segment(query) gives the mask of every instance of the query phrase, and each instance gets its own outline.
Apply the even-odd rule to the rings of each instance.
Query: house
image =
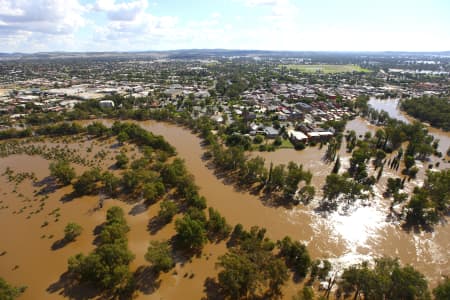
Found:
[[[264,133],[267,138],[276,138],[278,136],[279,132],[278,130],[270,126],[268,126],[263,129]]]
[[[115,105],[113,101],[111,100],[103,100],[99,101],[99,106],[102,108],[114,108]]]
[[[293,130],[288,130],[288,135],[292,143],[295,145],[299,143],[304,143],[308,140],[308,136],[303,133],[304,132]]]
[[[309,141],[314,142],[321,142],[329,140],[333,135],[333,133],[329,131],[312,131],[307,133]]]
[[[313,110],[312,106],[306,103],[302,102],[297,102],[295,105],[297,108],[303,111],[309,112]]]

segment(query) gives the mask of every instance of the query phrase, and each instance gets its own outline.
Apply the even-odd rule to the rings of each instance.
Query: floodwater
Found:
[[[399,99],[397,98],[391,99],[391,98],[384,100],[371,97],[369,101],[369,105],[375,109],[380,111],[383,110],[387,112],[391,118],[393,118],[409,123],[413,122],[415,119],[399,109]],[[430,126],[428,128],[429,133],[435,137],[435,139],[440,139],[439,148],[438,146],[439,151],[445,154],[450,147],[450,133],[434,127]]]
[[[388,177],[395,176],[387,171],[374,189],[378,195],[370,205],[358,205],[352,210],[346,213],[336,212],[327,217],[322,217],[308,208],[301,205],[292,209],[266,206],[258,197],[245,192],[237,191],[232,185],[226,185],[214,175],[214,171],[207,168],[205,162],[201,159],[203,150],[197,137],[184,129],[163,123],[143,122],[143,127],[163,136],[177,148],[178,155],[185,160],[189,171],[194,174],[197,183],[208,200],[208,204],[218,209],[232,224],[241,223],[245,226],[257,225],[268,228],[268,235],[275,240],[287,235],[308,244],[308,249],[314,257],[330,258],[338,266],[358,262],[364,259],[386,255],[399,257],[403,263],[412,264],[427,276],[433,285],[440,279],[441,275],[450,273],[450,265],[448,251],[450,246],[449,227],[438,225],[434,232],[417,234],[404,232],[398,224],[386,219],[390,202],[382,199],[383,187]],[[318,191],[323,184],[318,183],[333,167],[321,161],[325,148],[309,148],[299,152],[287,149],[280,151],[259,153],[267,162],[286,163],[291,160],[301,163],[312,171],[316,178],[312,180]],[[358,118],[348,123],[348,128],[362,131],[373,130],[377,127],[368,126],[366,121]],[[343,147],[341,151],[342,168],[348,167],[348,158]],[[418,181],[406,184],[406,189],[411,189]]]
[[[450,247],[449,226],[438,224],[434,232],[417,234],[404,232],[399,225],[386,219],[389,203],[381,198],[382,186],[389,176],[395,176],[387,171],[375,189],[377,194],[372,203],[361,204],[346,212],[339,211],[324,217],[302,205],[293,208],[273,207],[264,203],[259,197],[237,189],[222,178],[218,178],[202,159],[203,149],[199,138],[186,129],[165,123],[147,121],[138,123],[144,128],[162,136],[177,149],[178,156],[185,160],[189,172],[193,174],[202,195],[207,197],[208,205],[218,209],[231,225],[241,223],[247,228],[255,225],[267,228],[267,235],[273,239],[280,239],[287,235],[306,244],[313,258],[329,258],[337,269],[363,260],[386,255],[399,257],[402,262],[411,264],[426,275],[433,285],[440,279],[442,274],[450,274],[450,265],[448,251]],[[129,204],[115,200],[107,200],[103,209],[96,209],[99,196],[77,198],[67,202],[59,201],[64,195],[70,193],[70,187],[59,189],[50,194],[43,211],[27,216],[38,208],[42,197],[35,197],[33,192],[36,188],[27,181],[22,182],[17,190],[24,196],[13,193],[14,185],[7,182],[3,175],[0,179],[1,206],[9,206],[0,210],[0,253],[6,251],[6,255],[0,256],[0,275],[15,285],[28,285],[28,289],[21,299],[57,299],[79,295],[92,296],[91,290],[64,289],[60,277],[66,271],[68,257],[79,252],[87,253],[93,249],[94,229],[104,221],[107,208],[113,205],[121,206],[125,210],[131,230],[128,236],[130,250],[137,256],[131,266],[134,271],[141,266],[148,266],[143,257],[150,240],[162,240],[171,238],[174,234],[173,224],[168,225],[153,235],[148,230],[149,220],[158,212],[158,204],[141,210],[139,204]],[[139,298],[152,299],[200,299],[204,294],[203,283],[207,277],[214,277],[217,272],[215,265],[218,257],[226,251],[224,243],[206,245],[203,257],[177,264],[175,273],[162,274],[159,288],[155,289],[150,285],[139,293]],[[321,161],[326,148],[320,149],[316,147],[298,151],[287,149],[271,152],[257,153],[265,158],[267,163],[281,164],[293,160],[302,164],[314,174],[313,183],[319,193],[325,177],[333,166]],[[34,156],[16,155],[0,159],[0,170],[2,174],[8,165],[16,171],[34,172],[40,181],[48,176],[48,161]],[[63,236],[63,227],[71,220],[83,225],[84,232],[76,241],[56,250],[51,249],[52,244]],[[357,118],[348,124],[347,129],[354,129],[358,134],[377,129],[362,119]],[[283,289],[287,299],[299,288],[290,283]],[[341,149],[342,168],[348,166],[348,155]],[[55,208],[60,208],[60,217],[56,223],[54,215],[49,215]],[[113,155],[119,150],[104,144]],[[105,168],[114,161],[110,158],[103,161]],[[77,148],[84,152],[86,145]],[[42,227],[44,221],[48,221],[49,225]],[[406,188],[413,188],[411,182]],[[102,121],[111,125],[112,121]]]

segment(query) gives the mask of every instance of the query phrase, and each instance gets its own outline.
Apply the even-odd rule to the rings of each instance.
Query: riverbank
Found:
[[[274,240],[281,239],[287,235],[308,245],[308,249],[314,258],[330,258],[336,267],[341,268],[365,259],[384,255],[398,256],[403,263],[409,263],[428,276],[433,286],[440,278],[441,274],[448,274],[450,270],[447,253],[450,244],[447,238],[449,233],[447,226],[438,225],[434,232],[415,234],[402,231],[399,225],[384,218],[388,204],[379,197],[369,206],[361,204],[346,213],[337,211],[325,217],[302,205],[293,209],[265,206],[258,197],[237,189],[219,179],[202,158],[204,153],[201,140],[187,129],[165,123],[146,121],[138,123],[144,128],[163,137],[176,148],[179,157],[184,159],[189,172],[195,176],[195,181],[200,188],[200,193],[208,199],[208,204],[216,209],[232,224],[242,223],[246,228],[255,225],[267,228],[267,235]],[[65,295],[59,277],[66,269],[67,257],[81,251],[85,253],[91,251],[94,228],[103,222],[106,209],[114,205],[120,206],[127,212],[136,211],[135,206],[114,200],[106,201],[105,207],[98,211],[94,210],[98,203],[98,197],[85,197],[66,203],[58,201],[63,195],[70,192],[70,187],[50,196],[45,213],[27,220],[25,214],[18,216],[12,212],[23,207],[13,191],[14,187],[5,181],[1,186],[9,209],[1,210],[1,232],[4,236],[7,254],[0,258],[1,274],[12,283],[29,285],[30,290],[23,296],[36,295],[40,298],[58,299]],[[176,269],[177,274],[163,274],[160,288],[141,293],[140,298],[181,298],[186,297],[201,298],[203,294],[203,283],[206,278],[215,274],[215,260],[227,250],[222,245],[208,244],[203,251],[208,258],[196,259]],[[153,237],[147,230],[148,222],[157,212],[157,206],[150,206],[148,210],[135,214],[127,214],[127,221],[131,228],[129,235],[129,248],[137,257],[131,268],[145,264],[143,257],[150,239],[162,239],[174,234],[173,226],[167,226]],[[8,166],[17,166],[19,172],[34,172],[39,179],[48,177],[48,161],[25,156],[12,156],[0,159],[1,173]],[[51,244],[62,235],[62,226],[73,219],[84,226],[86,234],[68,248],[63,248],[55,252],[51,250]],[[50,226],[40,227],[52,211],[57,208],[61,209],[59,222],[50,222]],[[310,148],[316,156],[302,156],[302,152],[298,152],[297,163],[311,161],[323,154],[318,149]],[[25,196],[33,200],[33,186],[25,181],[21,187]],[[45,258],[41,259],[31,254],[27,245],[32,243],[37,245],[33,253]],[[287,285],[285,294],[287,298],[294,292],[292,285]],[[76,146],[82,151],[87,151],[88,146]],[[105,124],[111,125],[113,121],[103,120]],[[45,275],[40,276],[41,270],[46,270]],[[117,153],[111,149],[110,157]],[[109,160],[105,160],[106,165],[113,163]],[[8,229],[20,227],[18,231]],[[344,159],[343,166],[349,163]],[[41,238],[44,233],[46,238]]]

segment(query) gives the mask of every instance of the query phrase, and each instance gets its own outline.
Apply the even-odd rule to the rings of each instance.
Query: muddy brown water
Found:
[[[408,123],[414,122],[412,121],[417,120],[411,116],[407,114],[399,108],[399,98],[379,99],[371,97],[368,104],[378,111],[385,110],[391,117]],[[447,132],[441,129],[430,126],[428,126],[428,132],[436,138],[440,140],[438,150],[444,154],[446,153],[450,146],[450,132]]]
[[[184,159],[189,170],[193,175],[209,205],[219,210],[230,224],[242,223],[246,228],[255,225],[267,228],[267,235],[273,239],[280,239],[287,235],[306,243],[313,258],[329,258],[337,268],[366,259],[383,255],[396,256],[404,263],[410,263],[426,275],[434,286],[442,274],[450,274],[449,252],[450,245],[448,225],[438,225],[433,233],[405,233],[398,224],[386,221],[386,212],[389,204],[381,199],[370,205],[358,207],[347,215],[335,213],[325,218],[301,205],[291,209],[267,206],[258,197],[223,183],[224,179],[218,178],[202,159],[203,151],[200,139],[188,130],[170,124],[148,121],[138,123],[148,130],[161,135],[177,149],[178,156]],[[78,295],[89,295],[90,291],[63,289],[59,277],[67,270],[67,258],[79,252],[87,253],[93,249],[94,229],[104,221],[107,208],[116,204],[125,210],[131,230],[128,236],[130,249],[136,256],[131,268],[135,270],[140,266],[147,266],[144,257],[149,241],[168,239],[174,235],[174,224],[169,224],[153,236],[147,230],[149,220],[158,212],[158,205],[154,205],[145,210],[136,209],[136,205],[110,199],[106,201],[103,208],[97,210],[99,196],[77,198],[69,202],[60,202],[61,198],[72,190],[69,186],[53,192],[47,200],[43,211],[28,218],[29,212],[38,209],[40,201],[39,196],[34,202],[33,192],[35,188],[27,180],[19,185],[18,191],[23,197],[12,191],[14,187],[3,175],[0,179],[0,206],[9,205],[7,209],[0,209],[0,253],[6,251],[6,255],[0,256],[0,275],[15,285],[27,285],[28,289],[21,299],[58,299]],[[176,273],[162,274],[159,289],[153,290],[150,286],[139,294],[139,298],[152,299],[200,299],[204,294],[203,283],[207,277],[214,277],[217,272],[215,265],[218,257],[226,251],[224,243],[207,245],[203,252],[205,256],[176,266]],[[325,150],[317,147],[298,152],[290,149],[258,154],[275,164],[288,162],[293,160],[312,170],[314,176],[313,183],[318,191],[332,166],[320,161]],[[48,176],[48,161],[35,156],[14,155],[0,159],[0,173],[9,165],[16,171],[35,172],[39,180]],[[58,250],[51,250],[52,244],[63,236],[63,226],[72,221],[82,224],[84,232],[77,240]],[[363,133],[377,128],[358,118],[349,123],[348,128]],[[284,289],[285,295],[288,300],[297,288],[291,281]],[[58,222],[48,213],[60,207],[60,215]],[[347,162],[345,153],[341,152],[344,166]],[[22,213],[17,214],[20,209],[30,205]],[[44,221],[48,221],[49,225],[41,227]],[[108,125],[113,121],[103,120]],[[130,211],[139,211],[131,216]]]

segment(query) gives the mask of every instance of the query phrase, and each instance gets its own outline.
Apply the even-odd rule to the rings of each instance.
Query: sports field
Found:
[[[370,72],[370,70],[361,67],[357,65],[348,64],[340,65],[323,64],[309,65],[297,65],[291,64],[293,65],[280,65],[280,67],[286,67],[289,69],[295,69],[305,73],[323,73],[327,74],[334,73],[357,72]]]

